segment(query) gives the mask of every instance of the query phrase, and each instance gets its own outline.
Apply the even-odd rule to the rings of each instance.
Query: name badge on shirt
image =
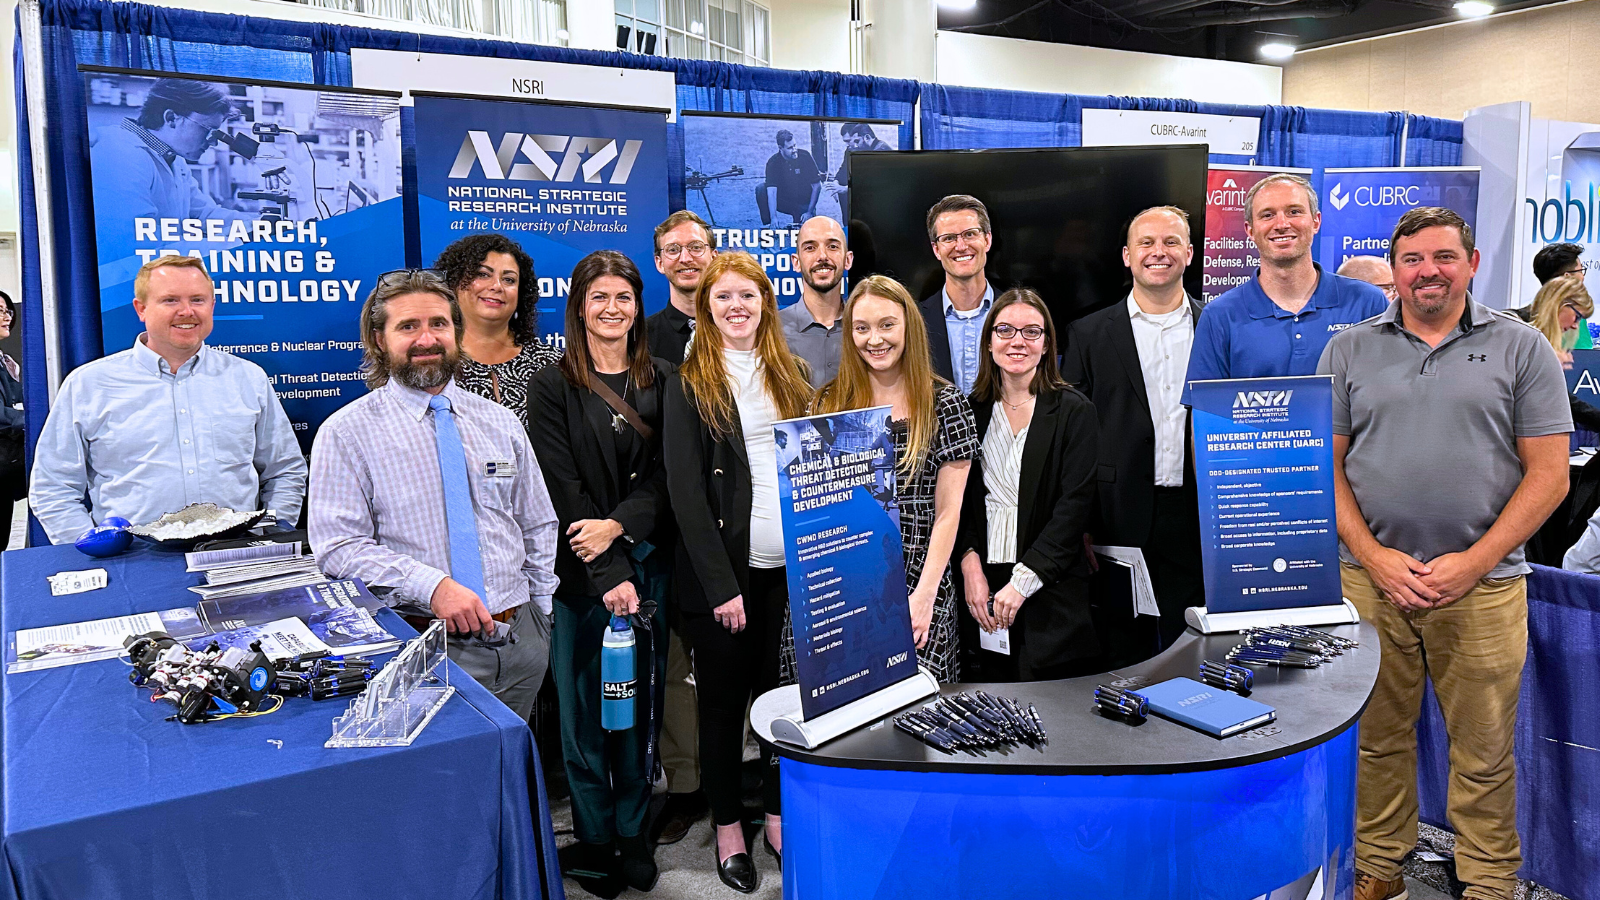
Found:
[[[514,477],[517,473],[517,465],[511,460],[489,460],[484,463],[484,474],[488,477]]]

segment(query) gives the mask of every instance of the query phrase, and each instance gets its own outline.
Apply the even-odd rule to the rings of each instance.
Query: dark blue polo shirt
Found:
[[[1374,285],[1322,271],[1315,263],[1319,278],[1316,290],[1298,315],[1290,313],[1275,304],[1259,286],[1259,268],[1251,278],[1207,304],[1197,323],[1182,400],[1185,405],[1191,404],[1188,382],[1203,380],[1316,374],[1317,366],[1326,345],[1334,335],[1355,324],[1384,312],[1389,305],[1384,293]]]

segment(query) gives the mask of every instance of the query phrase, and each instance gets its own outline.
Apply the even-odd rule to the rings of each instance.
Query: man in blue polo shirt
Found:
[[[1298,176],[1281,172],[1261,180],[1245,195],[1246,227],[1262,258],[1255,276],[1209,303],[1197,323],[1183,397],[1186,406],[1191,400],[1187,382],[1202,380],[1314,374],[1327,342],[1338,332],[1384,311],[1388,306],[1384,293],[1373,285],[1324,271],[1311,258],[1311,244],[1321,224],[1316,195],[1309,182]]]

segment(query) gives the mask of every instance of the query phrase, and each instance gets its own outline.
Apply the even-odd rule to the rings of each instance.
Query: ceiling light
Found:
[[[1470,18],[1489,16],[1494,10],[1494,5],[1483,0],[1464,0],[1454,4],[1454,8],[1460,16]]]
[[[1271,42],[1262,45],[1259,49],[1261,57],[1269,60],[1280,61],[1289,59],[1295,54],[1295,46],[1280,42]]]
[[[973,10],[976,6],[976,0],[938,0],[938,6],[947,10],[960,11]]]

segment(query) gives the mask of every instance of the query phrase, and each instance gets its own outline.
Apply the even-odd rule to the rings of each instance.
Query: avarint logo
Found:
[[[1329,194],[1330,201],[1336,210],[1342,210],[1350,201],[1351,195],[1347,193],[1342,193],[1342,182],[1335,184]]]
[[[505,132],[496,147],[486,131],[468,131],[448,176],[451,180],[470,177],[476,165],[481,167],[483,177],[491,180],[574,182],[581,170],[583,182],[601,184],[606,166],[612,166],[609,184],[623,184],[627,182],[643,144],[643,140],[625,140],[619,148],[617,139]],[[518,153],[526,162],[517,162]]]

